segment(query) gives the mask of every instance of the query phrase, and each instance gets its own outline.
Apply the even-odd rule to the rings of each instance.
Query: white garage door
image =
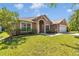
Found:
[[[2,31],[2,27],[0,25],[0,33]]]
[[[66,26],[64,25],[60,25],[59,30],[59,32],[66,32],[67,30]]]

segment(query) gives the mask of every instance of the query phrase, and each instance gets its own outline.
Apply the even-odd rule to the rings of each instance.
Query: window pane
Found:
[[[31,25],[32,24],[27,24],[27,27],[30,27]]]
[[[26,31],[26,24],[24,23],[22,23],[22,31]]]
[[[31,31],[31,24],[27,24],[27,31]]]

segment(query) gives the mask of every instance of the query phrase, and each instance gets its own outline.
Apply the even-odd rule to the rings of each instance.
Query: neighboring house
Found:
[[[58,21],[53,21],[49,20],[47,16],[45,15],[40,15],[42,16],[28,18],[21,18],[19,19],[20,21],[19,27],[22,33],[23,32],[31,32],[33,30],[37,33],[47,33],[45,32],[52,30],[50,31],[61,32],[67,32],[67,24],[65,20],[66,19],[62,19]],[[0,31],[2,31],[2,27],[0,25]]]
[[[61,32],[67,32],[67,24],[65,20],[66,19],[62,19],[58,21],[53,21],[49,20],[47,16],[45,15],[40,15],[42,16],[28,18],[20,18],[20,29],[27,28],[28,28],[32,29],[36,31],[36,33],[47,33],[45,32],[52,30],[50,31]],[[28,32],[27,29],[26,32]]]

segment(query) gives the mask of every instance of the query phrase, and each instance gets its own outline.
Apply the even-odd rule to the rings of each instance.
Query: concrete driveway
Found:
[[[46,34],[46,35],[51,37],[60,35],[65,34],[67,34],[75,36],[79,36],[79,33],[74,33],[76,34],[72,33],[66,32],[68,33],[60,33],[50,34]]]

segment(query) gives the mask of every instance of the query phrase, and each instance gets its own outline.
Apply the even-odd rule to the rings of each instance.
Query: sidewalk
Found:
[[[62,33],[58,33],[54,34],[45,34],[51,37],[59,35],[62,35]]]

